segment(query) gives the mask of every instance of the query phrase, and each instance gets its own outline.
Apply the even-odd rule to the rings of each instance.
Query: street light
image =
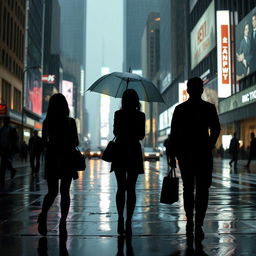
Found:
[[[21,123],[22,127],[21,132],[21,142],[23,142],[24,138],[24,104],[25,92],[24,88],[25,90],[25,74],[28,70],[35,69],[41,69],[41,66],[29,66],[31,67],[26,67],[23,72],[22,77],[22,116]]]

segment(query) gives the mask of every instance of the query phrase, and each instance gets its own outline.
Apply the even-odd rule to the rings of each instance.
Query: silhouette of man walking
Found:
[[[33,131],[33,136],[29,139],[29,143],[28,146],[30,153],[30,159],[31,171],[32,169],[31,175],[40,173],[39,172],[40,166],[40,156],[43,148],[42,137],[41,139],[38,135],[38,131],[36,130]],[[35,166],[35,162],[36,160],[36,164]]]
[[[256,140],[254,132],[251,132],[250,137],[251,135],[251,139],[249,152],[249,156],[247,164],[244,166],[248,168],[250,167],[251,160],[254,158],[256,158]]]
[[[192,236],[194,231],[194,208],[195,210],[195,239],[201,240],[204,238],[203,223],[208,205],[209,190],[212,180],[212,171],[213,163],[212,150],[214,147],[220,132],[220,126],[218,116],[214,105],[203,100],[201,98],[203,91],[203,81],[198,77],[193,77],[187,83],[187,91],[190,97],[187,101],[177,106],[174,112],[171,125],[170,150],[170,166],[174,168],[176,167],[176,162],[175,158],[177,158],[180,168],[183,185],[184,208],[185,210],[187,220],[186,229],[187,236],[188,238]],[[195,197],[194,194],[194,190],[196,190]]]
[[[239,148],[239,139],[238,141],[237,136],[235,132],[233,136],[233,137],[230,142],[229,148],[229,152],[231,156],[231,161],[229,163],[230,167],[232,167],[232,163],[234,162],[234,169],[237,169],[238,154]]]
[[[10,170],[11,174],[11,179],[13,179],[16,173],[16,169],[12,166],[12,159],[14,155],[14,154],[18,152],[18,146],[17,148],[18,141],[18,137],[16,129],[14,127],[10,126],[10,118],[9,116],[5,116],[3,120],[4,124],[0,129],[0,154],[1,158],[0,173],[0,185],[4,185],[5,181],[5,174],[7,169]]]

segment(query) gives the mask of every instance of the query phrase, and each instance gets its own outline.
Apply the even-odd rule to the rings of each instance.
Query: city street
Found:
[[[163,178],[167,172],[166,159],[162,158],[160,162],[145,162],[145,175],[140,176],[137,183],[137,202],[133,220],[133,239],[127,239],[117,236],[116,230],[117,226],[117,214],[115,203],[116,184],[114,174],[109,172],[109,164],[100,160],[88,160],[86,172],[80,172],[80,179],[73,182],[71,190],[71,206],[67,224],[68,234],[67,241],[59,240],[58,231],[59,209],[59,200],[54,204],[49,213],[48,230],[49,228],[47,239],[38,235],[36,222],[43,196],[46,192],[46,182],[42,178],[42,169],[39,177],[31,177],[28,165],[24,165],[19,168],[16,176],[12,182],[8,175],[5,188],[0,191],[0,241],[1,255],[7,256],[54,255],[70,255],[74,256],[87,255],[219,255],[254,255],[256,248],[255,240],[256,226],[256,166],[254,161],[250,171],[241,167],[246,163],[240,160],[237,173],[233,172],[230,168],[227,160],[215,160],[215,166],[213,184],[211,188],[209,206],[205,222],[205,239],[202,243],[204,254],[194,254],[190,251],[186,250],[185,221],[183,206],[181,180],[180,184],[180,201],[171,206],[160,204],[159,197]]]

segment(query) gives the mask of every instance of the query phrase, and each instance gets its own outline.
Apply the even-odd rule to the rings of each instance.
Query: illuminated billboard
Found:
[[[218,66],[218,97],[223,98],[229,97],[231,94],[231,73],[230,50],[230,22],[229,11],[217,11],[217,44]]]
[[[187,100],[189,96],[187,92],[187,81],[186,81],[182,83],[179,83],[179,88],[178,86],[179,90],[179,103],[181,103]]]
[[[27,71],[25,90],[25,100],[24,105],[26,109],[38,115],[42,115],[42,91],[41,74],[40,70],[35,69],[31,69]]]
[[[63,80],[62,83],[61,89],[61,93],[65,96],[68,104],[68,106],[70,110],[70,116],[74,116],[73,109],[73,82],[65,80]]]
[[[213,0],[207,9],[201,17],[191,32],[191,69],[192,69],[202,61],[207,55],[215,46],[216,45],[215,34],[215,11],[214,2]]]
[[[248,75],[256,70],[256,7],[237,25],[236,32],[236,79],[239,80],[244,77]]]

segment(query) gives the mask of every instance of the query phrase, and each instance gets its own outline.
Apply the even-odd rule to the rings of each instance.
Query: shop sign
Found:
[[[48,74],[50,75],[42,75],[42,82],[45,83],[51,84],[55,84],[55,79],[56,81],[55,75],[52,75]]]
[[[256,102],[256,85],[253,86],[242,91],[229,97],[228,98],[221,101],[220,100],[219,107],[219,112],[220,114],[223,113],[248,105]]]
[[[9,115],[11,119],[14,119],[21,122],[22,120],[21,114],[18,113],[13,111],[14,110],[9,110]]]
[[[0,104],[0,115],[6,115],[7,113],[7,105],[5,104]]]
[[[229,15],[229,11],[217,11],[217,44],[218,66],[218,97],[221,98],[225,98],[230,96],[231,94],[231,74],[230,67],[231,69],[230,58],[230,28]]]
[[[256,100],[256,90],[252,91],[243,95],[242,96],[242,103],[246,103],[252,101],[252,100]]]
[[[34,127],[36,129],[42,129],[42,124],[37,122],[35,122]]]
[[[26,124],[31,125],[33,128],[35,124],[35,120],[32,119],[28,117],[26,117]]]
[[[196,25],[191,32],[190,38],[191,50],[191,69],[192,69],[202,61],[207,55],[215,46],[216,45],[215,34],[215,11],[214,2],[213,0],[207,9],[201,17]]]

